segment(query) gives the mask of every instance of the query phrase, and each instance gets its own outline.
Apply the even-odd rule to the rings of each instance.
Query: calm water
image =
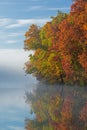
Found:
[[[25,52],[22,50],[0,50],[0,130],[25,130],[25,126],[28,126],[29,122],[35,123],[34,122],[34,120],[38,122],[39,123],[37,119],[33,113],[37,114],[39,109],[39,113],[43,120],[43,113],[45,116],[45,120],[49,121],[45,124],[48,125],[50,124],[54,121],[52,117],[54,117],[54,115],[57,119],[61,113],[62,112],[66,117],[70,109],[71,112],[73,117],[73,127],[75,126],[76,127],[80,130],[86,128],[87,122],[83,121],[87,119],[87,92],[87,87],[72,86],[50,85],[45,84],[37,81],[35,78],[30,75],[26,75],[24,69],[24,64],[28,59],[28,55],[34,52]],[[31,115],[31,110],[30,103],[36,105],[36,106],[34,110]],[[61,120],[60,126],[62,122],[63,123],[62,117],[61,115],[60,122]],[[58,104],[57,100],[60,100],[60,103]],[[40,102],[38,107],[38,101]],[[78,130],[73,128],[74,129],[71,130]],[[80,120],[79,116],[80,117],[82,118]],[[32,92],[34,93],[29,93]],[[56,106],[54,105],[57,104]],[[63,110],[64,107],[64,112]],[[56,111],[56,116],[55,114]],[[25,120],[28,119],[30,120]],[[28,121],[27,123],[25,122]],[[46,127],[45,125],[43,126]]]
[[[30,105],[25,104],[25,93],[28,89],[28,91],[32,91],[33,87],[36,83],[37,81],[31,75],[27,76],[29,75],[26,76],[23,67],[24,69],[24,65],[25,61],[27,61],[29,53],[30,52],[25,52],[22,50],[0,50],[0,130],[24,130],[25,125],[25,121],[24,120],[29,117],[32,118],[33,118],[34,115],[29,114],[30,107],[28,106]],[[32,53],[31,51],[30,53]]]
[[[35,85],[37,86],[33,93],[26,93],[26,102],[28,105],[31,101],[32,106],[31,104],[32,111],[31,112],[35,113],[35,118],[31,119],[30,120],[30,116],[27,121],[26,119],[26,125],[25,123],[26,129],[27,130],[31,130],[33,126],[36,130],[38,129],[39,130],[87,130],[87,87],[74,86],[64,85],[57,85],[59,84],[52,85],[46,84],[42,82],[39,82]]]

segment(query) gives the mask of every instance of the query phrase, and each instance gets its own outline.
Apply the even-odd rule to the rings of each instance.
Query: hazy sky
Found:
[[[31,24],[36,24],[40,26],[44,24],[45,22],[50,20],[50,16],[54,16],[56,15],[58,10],[60,10],[64,12],[69,12],[72,1],[70,0],[0,0],[0,49],[5,48],[9,48],[7,49],[14,48],[12,49],[19,48],[23,48],[24,34],[28,29]]]

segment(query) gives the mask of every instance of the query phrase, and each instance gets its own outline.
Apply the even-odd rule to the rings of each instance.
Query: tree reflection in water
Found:
[[[87,88],[85,87],[70,86],[54,85],[49,85],[41,83],[38,83],[36,89],[31,93],[26,92],[26,103],[32,104],[31,105],[31,113],[33,113],[35,114],[35,118],[33,120],[29,119],[26,119],[26,124],[25,126],[26,130],[87,130],[87,93]]]

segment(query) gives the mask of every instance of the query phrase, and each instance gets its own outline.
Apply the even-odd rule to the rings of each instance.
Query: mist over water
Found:
[[[30,75],[26,75],[25,72],[24,68],[24,64],[28,59],[28,55],[33,52],[26,52],[22,50],[7,50],[3,49],[5,50],[0,50],[0,130],[24,130],[25,124],[24,120],[29,116],[31,118],[33,118],[33,115],[29,114],[30,107],[28,106],[30,105],[25,104],[25,93],[28,89],[28,91],[32,91],[33,87],[36,83],[37,82],[35,78]]]
[[[36,130],[37,128],[42,130],[43,128],[47,130],[85,130],[87,129],[87,87],[74,86],[64,85],[60,85],[56,84],[54,85],[50,85],[42,82],[38,82],[40,83],[37,83],[36,88],[32,93],[28,92],[26,94],[26,103],[29,104],[31,103],[32,104],[31,111],[35,113],[35,118],[33,119],[29,119],[31,118],[26,119],[26,130],[32,129],[33,126]]]
[[[84,127],[84,122],[80,121],[80,123],[78,119],[79,112],[81,112],[87,101],[87,96],[86,91],[87,93],[87,87],[71,86],[64,86],[56,84],[57,85],[50,85],[42,82],[38,82],[34,76],[30,75],[26,75],[24,68],[24,63],[29,59],[28,55],[34,52],[26,52],[22,50],[0,50],[0,130],[25,130],[25,126],[28,126],[30,120],[30,122],[35,123],[34,119],[36,119],[37,123],[39,123],[36,118],[35,111],[37,115],[38,111],[39,111],[41,117],[46,124],[46,126],[48,122],[49,124],[54,123],[52,119],[55,115],[54,113],[56,112],[56,119],[60,114],[63,109],[65,102],[67,106],[69,106],[73,104],[72,110],[73,120],[75,124],[73,125],[79,126],[79,130]],[[37,107],[31,112],[33,103]],[[64,116],[66,110],[66,115],[67,113],[68,115],[67,110],[68,109],[65,105],[64,112]],[[60,117],[60,121],[62,124],[62,120]],[[59,105],[58,101],[60,101]],[[86,112],[85,115],[87,114]]]

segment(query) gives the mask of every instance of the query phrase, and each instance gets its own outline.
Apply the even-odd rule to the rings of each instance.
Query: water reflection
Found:
[[[32,93],[28,92],[26,94],[26,101],[29,105],[31,102],[31,112],[33,112],[35,113],[35,117],[33,120],[29,119],[26,120],[26,124],[25,126],[27,130],[87,130],[87,87],[68,86],[56,85],[49,85],[41,83],[38,83],[37,86],[36,91],[35,89]]]
[[[35,78],[34,78],[30,75],[25,76],[25,71],[23,70],[24,64],[28,57],[29,53],[30,52],[25,52],[22,50],[0,50],[0,130],[24,130],[24,126],[25,124],[24,119],[28,117],[28,115],[31,119],[35,116],[34,115],[29,113],[30,108],[31,107],[26,104],[25,103],[25,99],[24,94],[25,96],[25,91],[30,90],[28,91],[32,91],[33,87],[36,83],[37,82]]]
[[[21,88],[0,88],[0,129],[7,130],[14,130],[18,129],[20,130],[20,129],[24,130],[24,120],[26,116],[26,119],[29,115],[30,118],[33,118],[31,114],[28,114],[29,112],[30,107],[25,104],[24,99],[25,89]]]
[[[26,119],[26,129],[29,130],[86,130],[87,128],[87,123],[86,125],[87,119],[87,96],[86,91],[87,93],[87,88],[75,87],[56,85],[50,85],[44,84],[40,82],[38,83],[36,79],[30,75],[25,76],[25,73],[23,69],[24,65],[24,62],[27,61],[27,56],[30,54],[24,52],[23,50],[0,50],[0,130],[24,130],[25,128],[25,124],[24,120]],[[26,100],[25,98],[25,91],[26,92]],[[26,105],[25,101],[25,99],[27,103]]]

